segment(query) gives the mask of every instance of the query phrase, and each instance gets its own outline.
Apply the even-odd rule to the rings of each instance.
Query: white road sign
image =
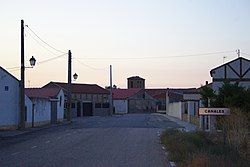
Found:
[[[216,115],[214,116],[219,115],[230,115],[230,111],[229,108],[199,108],[199,115]]]

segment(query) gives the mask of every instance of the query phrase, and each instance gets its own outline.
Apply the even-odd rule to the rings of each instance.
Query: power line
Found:
[[[68,54],[65,54],[67,53],[60,55],[55,57],[43,60],[44,61],[37,62],[37,65],[43,64],[44,63],[49,62],[62,57]],[[21,67],[17,66],[15,67],[5,68],[9,70],[11,71],[9,72],[12,72],[20,70],[20,68]]]
[[[103,68],[99,68],[93,67],[84,63],[78,59],[76,58],[74,58],[77,62],[84,66],[94,70],[104,70],[108,68],[108,67]]]
[[[37,39],[33,37],[34,36],[30,34],[32,33],[29,33],[25,28],[25,32],[27,32],[33,40],[43,48],[49,52],[54,55],[57,55],[55,53],[50,50],[40,43]]]
[[[20,68],[20,66],[16,66],[16,67],[5,68],[8,70],[10,70]]]
[[[45,44],[56,51],[62,53],[67,53],[63,51],[62,51],[58,49],[57,49],[46,42],[37,35],[28,25],[25,26],[40,40]]]
[[[176,58],[190,57],[205,56],[218,54],[233,53],[235,52],[233,51],[223,51],[221,52],[215,52],[205,53],[195,54],[183,55],[175,56],[159,57],[119,57],[119,58],[117,57],[113,58],[109,57],[103,58],[76,58],[78,59],[93,60],[113,60],[111,59],[116,60],[128,60],[143,59],[161,59]]]
[[[66,53],[63,54],[52,58],[51,58],[38,62],[37,65],[38,65],[51,61],[62,57],[68,54]]]

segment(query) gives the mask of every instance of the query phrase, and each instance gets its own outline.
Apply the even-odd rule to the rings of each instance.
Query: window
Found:
[[[131,84],[131,88],[133,88],[133,82],[131,80],[130,84],[131,82],[130,86]]]
[[[143,99],[145,99],[145,93],[143,93]]]
[[[5,91],[9,91],[9,86],[5,86]]]
[[[25,106],[25,122],[27,122],[27,106]]]
[[[109,108],[109,103],[103,103],[102,106],[104,108]]]
[[[196,115],[197,114],[196,109],[196,102],[194,102],[194,115]]]
[[[60,96],[60,100],[59,104],[61,107],[62,103],[62,96]]]
[[[188,114],[188,102],[185,102],[184,105],[184,114]]]

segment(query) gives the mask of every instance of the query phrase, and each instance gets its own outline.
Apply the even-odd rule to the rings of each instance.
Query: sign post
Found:
[[[229,108],[199,108],[199,115],[204,115],[209,116],[213,115],[211,116],[217,116],[230,115],[230,112]]]
[[[209,116],[210,118],[211,120],[211,115],[212,116],[223,116],[230,115],[230,111],[229,108],[213,108],[207,107],[209,108],[199,108],[199,115],[204,116],[202,117],[207,116]],[[210,119],[209,128],[209,130],[211,130],[211,126],[212,122]],[[204,121],[203,123],[203,128],[204,126]]]

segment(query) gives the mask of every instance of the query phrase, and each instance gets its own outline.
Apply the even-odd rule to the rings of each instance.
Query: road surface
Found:
[[[168,162],[161,144],[159,135],[165,128],[178,128],[178,125],[163,116],[153,114],[127,114],[129,115],[106,117],[83,117],[74,119],[73,124],[64,125],[41,130],[20,135],[13,137],[0,140],[0,167],[9,166],[33,166],[47,166],[58,167],[75,166],[98,167],[164,167],[168,166]]]

